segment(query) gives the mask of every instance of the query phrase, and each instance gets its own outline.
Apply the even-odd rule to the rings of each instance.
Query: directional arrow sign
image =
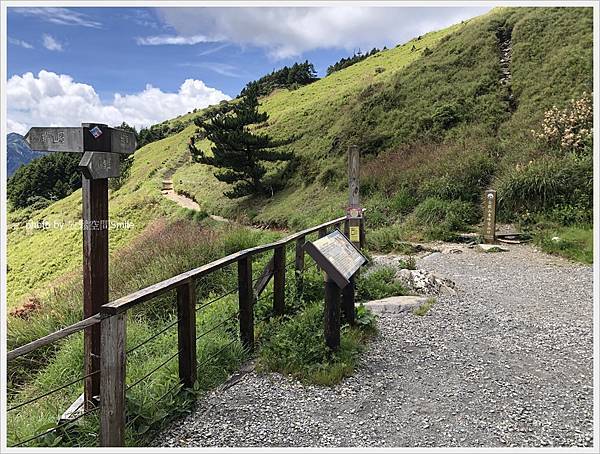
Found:
[[[118,154],[105,152],[85,152],[79,164],[79,168],[88,179],[98,179],[116,177],[120,176],[120,158]]]
[[[90,123],[83,123],[81,127],[32,127],[24,138],[32,150],[52,152],[75,152],[80,153],[90,151],[130,154],[134,152],[137,145],[134,132],[111,128],[104,124]]]
[[[104,124],[92,123],[83,123],[82,128],[84,147],[84,151],[96,151],[118,153],[130,154],[134,152],[136,147],[136,142],[134,132],[111,128]]]
[[[116,153],[130,154],[134,152],[136,148],[137,144],[135,138],[135,133],[118,129],[110,128],[111,138],[111,152]]]
[[[82,131],[82,127],[32,127],[28,132],[24,138],[26,142],[32,150],[37,151],[64,152],[76,152],[80,153],[84,151]]]

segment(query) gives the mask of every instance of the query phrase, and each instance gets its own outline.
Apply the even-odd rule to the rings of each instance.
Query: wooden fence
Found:
[[[196,280],[206,276],[229,265],[237,264],[237,287],[239,306],[238,316],[240,340],[244,348],[249,352],[254,351],[254,303],[273,278],[272,314],[277,316],[285,314],[286,262],[286,246],[294,244],[295,248],[294,266],[297,286],[302,286],[302,276],[305,266],[304,244],[308,235],[316,234],[321,238],[334,229],[343,227],[347,235],[349,228],[347,217],[341,217],[293,234],[274,242],[240,251],[137,291],[102,306],[99,313],[53,333],[10,351],[7,356],[8,362],[78,332],[99,324],[101,329],[100,369],[80,378],[85,381],[100,373],[100,389],[99,404],[86,402],[86,410],[75,419],[62,423],[43,433],[22,441],[13,446],[22,446],[42,436],[94,411],[100,411],[100,446],[123,446],[126,426],[125,396],[126,392],[126,324],[127,313],[130,309],[172,290],[176,290],[178,347],[177,353],[180,385],[192,387],[197,378],[196,337]],[[258,278],[253,283],[252,262],[255,255],[272,252],[272,257]],[[8,411],[14,410],[63,388],[63,386],[41,396],[11,407]],[[362,234],[361,245],[365,242]],[[361,230],[364,234],[364,223]]]

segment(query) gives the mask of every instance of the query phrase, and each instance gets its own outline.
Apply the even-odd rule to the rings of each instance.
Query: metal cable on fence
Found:
[[[197,366],[197,367],[201,367],[207,364],[212,359],[223,351],[239,339],[234,339],[215,353],[211,354],[207,359],[207,360]],[[181,386],[180,381],[171,387],[157,399],[152,402],[157,403],[163,399],[170,393],[177,388]],[[141,415],[139,414],[126,424],[126,428],[130,428],[133,424]]]
[[[233,339],[233,340],[220,349],[216,352],[212,354],[204,361],[196,367],[200,367],[204,366],[209,363],[209,360],[211,360],[222,352],[228,347],[232,345],[234,343],[238,341],[238,339]]]
[[[178,319],[168,325],[160,331],[142,342],[136,346],[127,351],[126,350],[126,354],[129,354],[136,350],[144,345],[162,334],[172,327],[176,325],[180,320],[181,319]]]
[[[84,376],[78,378],[68,383],[61,386],[36,397],[7,409],[7,412],[14,410],[34,402],[63,389],[64,389],[76,383],[89,377],[99,373],[99,370],[98,370]]]
[[[239,311],[237,312],[231,316],[223,320],[219,323],[211,328],[207,331],[197,336],[196,339],[197,340],[215,330],[220,327],[224,325],[229,321],[235,318],[239,315]]]
[[[98,410],[99,406],[85,412],[70,420],[60,424],[44,432],[38,434],[28,439],[17,444],[10,446],[13,447],[18,447],[37,439],[50,433],[58,429],[73,423],[78,420]]]
[[[155,404],[159,402],[163,399],[170,393],[177,388],[181,386],[181,382],[177,382],[174,386],[170,387],[167,391],[158,398],[152,402]],[[140,414],[142,413],[138,414],[129,421],[125,426],[126,429],[131,428],[136,420],[142,415]]]
[[[179,354],[182,350],[180,349],[152,370],[148,373],[146,374],[135,382],[127,387],[126,392],[150,376],[165,365]]]
[[[204,304],[200,305],[196,308],[196,312],[223,298],[238,291],[238,290],[237,286],[235,288],[223,294]]]
[[[264,299],[273,295],[273,291],[269,291],[271,292],[262,295],[256,299],[256,302],[261,301]]]

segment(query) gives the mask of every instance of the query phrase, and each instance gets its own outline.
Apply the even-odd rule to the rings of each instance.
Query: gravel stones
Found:
[[[244,375],[236,385],[224,390],[215,390],[199,400],[196,410],[184,419],[177,421],[155,439],[154,446],[197,447],[201,446],[388,447],[440,446],[482,447],[592,446],[593,413],[592,364],[593,357],[592,292],[592,267],[579,265],[543,254],[526,245],[519,245],[502,254],[482,254],[466,248],[459,254],[432,254],[419,260],[418,267],[456,282],[457,295],[441,295],[425,316],[407,314],[379,317],[380,334],[369,345],[355,374],[332,388],[304,385],[295,380],[276,374],[259,375],[254,372]]]

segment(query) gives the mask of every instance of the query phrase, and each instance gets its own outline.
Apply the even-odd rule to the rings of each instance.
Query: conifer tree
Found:
[[[189,149],[195,161],[216,167],[215,178],[232,186],[231,190],[224,193],[228,198],[237,198],[249,195],[266,195],[269,188],[264,179],[267,169],[264,163],[271,162],[287,161],[293,158],[293,153],[275,149],[290,143],[293,139],[277,141],[268,135],[253,133],[248,126],[266,122],[268,118],[267,112],[259,113],[257,87],[249,87],[245,92],[243,97],[232,107],[231,111],[225,114],[217,114],[208,120],[199,118],[194,121],[198,127],[197,133],[202,137],[206,137],[213,145],[211,149],[212,156],[207,155],[204,151],[196,147],[195,137],[190,138]]]

